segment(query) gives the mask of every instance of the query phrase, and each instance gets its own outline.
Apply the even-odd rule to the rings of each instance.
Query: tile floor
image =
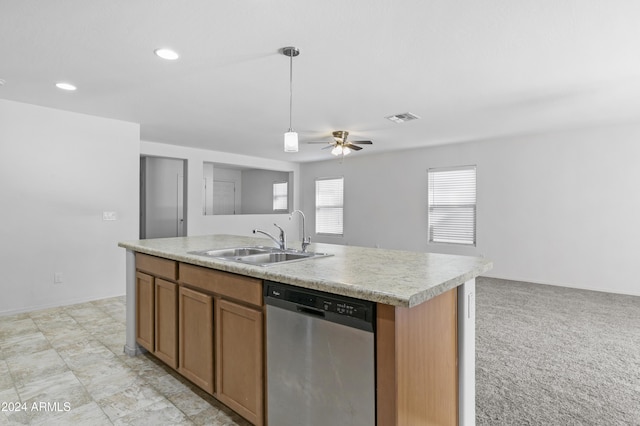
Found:
[[[131,357],[123,353],[125,338],[125,301],[124,296],[57,308],[0,317],[0,425],[155,425],[236,425],[245,426],[250,424],[150,355]]]

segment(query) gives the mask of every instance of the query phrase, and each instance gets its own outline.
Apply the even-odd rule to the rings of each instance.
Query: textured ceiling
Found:
[[[0,0],[0,79],[7,81],[0,89],[1,98],[140,123],[141,139],[291,161],[307,161],[329,158],[329,151],[303,141],[327,139],[332,130],[349,130],[355,138],[373,139],[374,143],[355,155],[398,149],[603,124],[640,120],[640,0],[544,0],[532,1],[494,0],[333,0],[317,1],[285,0],[182,0]],[[293,64],[293,126],[301,137],[300,153],[284,154],[281,141],[289,120],[289,59],[278,50],[291,44],[302,51]],[[153,55],[154,48],[168,46],[182,54],[180,60],[166,63]],[[422,119],[397,125],[383,117],[402,112],[416,113]],[[55,88],[54,83],[63,80],[77,84],[78,90],[70,94]]]

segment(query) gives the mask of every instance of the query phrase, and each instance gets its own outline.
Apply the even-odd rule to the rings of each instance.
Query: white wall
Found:
[[[242,171],[243,188],[242,199],[242,212],[270,214],[273,212],[273,184],[277,182],[286,182],[288,179],[288,172],[269,171],[260,169],[251,169]]]
[[[139,128],[136,124],[73,113],[0,99],[0,172],[2,204],[0,210],[0,255],[2,270],[0,281],[0,315],[125,294],[125,251],[117,246],[118,241],[136,239],[138,234],[138,218]],[[116,211],[117,221],[102,221],[102,211]],[[54,273],[62,273],[62,284],[54,284]]]
[[[316,241],[368,246],[484,256],[494,261],[494,268],[487,276],[640,295],[640,279],[636,269],[640,256],[640,125],[626,125],[443,146],[367,156],[350,155],[342,164],[336,160],[303,164],[302,169],[302,205],[309,218],[310,230],[314,228],[314,178],[319,177],[345,176],[345,234],[343,238],[313,236]],[[426,174],[428,168],[477,164],[478,193],[477,218],[477,247],[460,247],[427,243],[426,199]]]
[[[293,191],[296,209],[299,198],[299,184],[300,166],[296,163],[273,160],[214,151],[183,147],[147,141],[141,141],[141,154],[183,159],[187,159],[188,224],[187,235],[218,234],[230,234],[252,236],[251,232],[255,227],[273,233],[278,230],[273,226],[274,222],[285,228],[291,241],[298,240],[298,225],[296,221],[289,221],[289,214],[231,215],[203,215],[203,199],[202,195],[203,167],[203,162],[209,162],[240,165],[270,170],[290,171],[294,173],[293,184]]]

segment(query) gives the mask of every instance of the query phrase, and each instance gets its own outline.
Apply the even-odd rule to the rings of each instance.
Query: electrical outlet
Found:
[[[63,277],[62,273],[54,273],[54,284],[61,284],[63,281]]]

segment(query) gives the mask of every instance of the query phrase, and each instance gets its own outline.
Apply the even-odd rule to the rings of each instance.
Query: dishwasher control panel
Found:
[[[323,307],[325,311],[334,312],[343,315],[354,317],[361,319],[366,320],[366,309],[361,305],[353,303],[336,301],[332,300],[323,300]]]
[[[373,324],[375,317],[375,304],[372,302],[364,301],[344,296],[338,295],[273,282],[265,281],[265,300],[274,299],[297,306],[298,310],[311,314],[315,313],[325,316],[327,320],[338,317],[342,317],[342,319],[334,322],[343,322],[347,318]],[[311,308],[306,310],[302,308]]]

